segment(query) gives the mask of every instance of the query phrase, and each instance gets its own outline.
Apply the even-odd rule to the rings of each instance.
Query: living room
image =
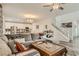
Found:
[[[67,56],[75,56],[79,55],[79,49],[78,51],[79,46],[77,46],[79,41],[78,40],[79,35],[78,30],[79,29],[78,25],[79,17],[78,18],[79,10],[78,12],[79,8],[78,9],[79,5],[77,2],[77,4],[69,3],[52,3],[48,4],[44,3],[3,3],[1,4],[0,5],[0,34],[1,32],[0,37],[1,37],[0,42],[0,47],[3,47],[1,48],[0,49],[0,56],[64,56],[62,55]]]

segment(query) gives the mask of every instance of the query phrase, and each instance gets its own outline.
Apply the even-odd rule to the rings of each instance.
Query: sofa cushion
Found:
[[[23,43],[26,47],[30,47],[30,45],[35,41],[25,41],[27,42]]]
[[[1,38],[3,40],[4,40],[7,44],[9,40],[8,39],[4,34]]]
[[[13,40],[9,40],[8,45],[10,48],[12,52],[13,53],[17,53],[18,51],[15,46],[16,46],[15,41]]]
[[[14,39],[16,41],[14,42],[25,43],[25,38],[18,38]]]
[[[0,40],[0,56],[2,56],[11,55],[12,53],[10,49],[6,43],[1,39]]]
[[[16,56],[40,56],[40,54],[37,50],[33,49],[30,49],[30,50],[23,52],[16,54]]]

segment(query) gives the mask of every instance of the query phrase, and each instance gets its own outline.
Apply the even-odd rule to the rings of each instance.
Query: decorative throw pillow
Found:
[[[20,52],[22,52],[28,50],[28,48],[27,48],[22,44],[18,42],[16,42],[16,49]]]
[[[19,51],[16,49],[16,45],[14,41],[15,40],[9,40],[8,45],[10,48],[12,52],[13,53],[17,53]]]

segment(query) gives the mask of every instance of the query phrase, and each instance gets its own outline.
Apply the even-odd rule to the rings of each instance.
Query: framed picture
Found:
[[[39,29],[39,25],[36,25],[36,29]]]
[[[48,25],[45,25],[45,29],[48,29]]]
[[[61,27],[62,25],[62,27],[71,28],[72,26],[72,22],[67,22],[69,23],[62,23]]]

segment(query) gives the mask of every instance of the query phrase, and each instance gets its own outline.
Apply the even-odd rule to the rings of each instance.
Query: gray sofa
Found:
[[[24,52],[13,54],[12,55],[12,51],[9,45],[8,46],[9,41],[6,36],[2,35],[4,36],[0,37],[0,56],[40,56],[40,54],[37,50],[33,49],[29,49],[29,50]]]
[[[17,51],[14,46],[15,42],[14,44],[14,40],[17,41],[21,40],[19,41],[23,40],[22,41],[21,43],[27,47],[31,47],[29,46],[33,43],[31,42],[42,41],[46,41],[53,42],[51,40],[43,39],[39,39],[39,36],[36,34],[32,34],[34,35],[27,35],[25,38],[25,43],[23,37],[22,39],[20,38],[16,38],[12,40],[11,39],[7,39],[7,37],[3,35],[4,36],[0,37],[0,56],[40,56],[40,53],[35,49],[31,49],[27,51],[19,53],[15,53],[13,52],[17,52]]]

